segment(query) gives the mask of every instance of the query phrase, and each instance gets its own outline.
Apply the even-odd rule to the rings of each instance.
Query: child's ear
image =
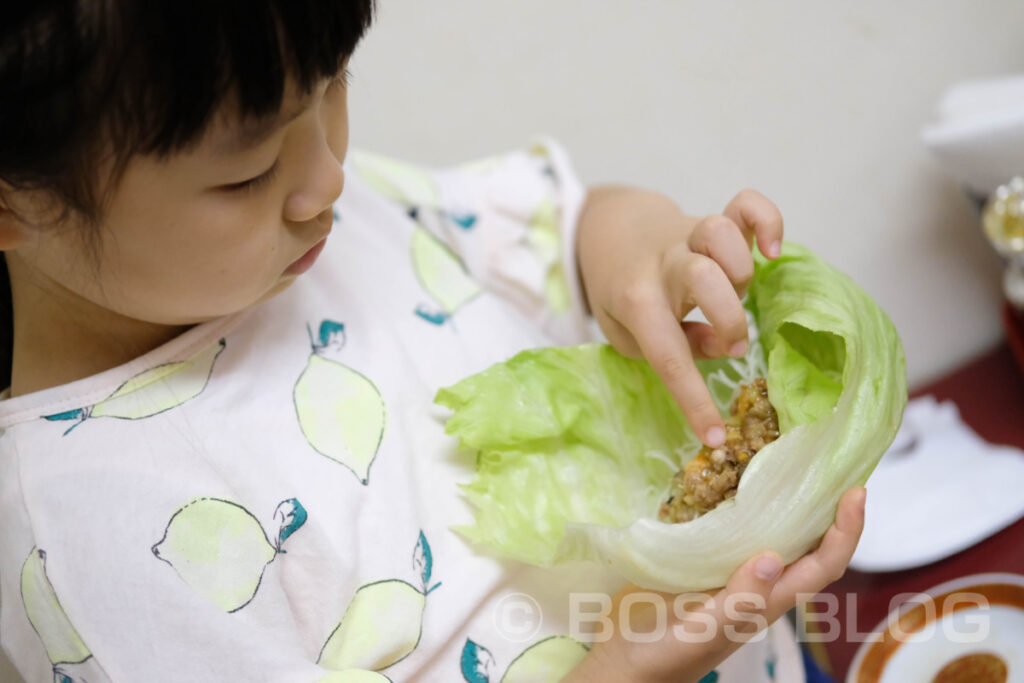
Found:
[[[0,183],[0,251],[7,251],[16,249],[24,243],[29,235],[30,230],[10,206],[8,199],[9,189],[4,183]]]

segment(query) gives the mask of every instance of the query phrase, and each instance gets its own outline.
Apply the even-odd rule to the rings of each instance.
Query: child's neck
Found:
[[[98,305],[80,296],[56,282],[25,266],[15,254],[9,251],[6,255],[12,291],[14,333],[13,338],[11,397],[51,388],[93,375],[130,361],[177,336],[190,327],[156,324],[129,318]]]

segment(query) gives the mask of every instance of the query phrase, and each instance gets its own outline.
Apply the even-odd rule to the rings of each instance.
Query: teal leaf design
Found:
[[[276,544],[277,551],[281,553],[287,552],[281,548],[285,540],[303,525],[307,519],[308,515],[305,509],[297,499],[293,498],[281,502],[276,509],[274,515],[275,519],[280,519],[281,523]]]
[[[451,220],[465,230],[471,229],[475,224],[477,220],[477,216],[474,214],[447,214]]]
[[[424,594],[428,594],[433,590],[442,584],[439,582],[433,586],[429,586],[430,579],[432,574],[432,566],[433,562],[431,548],[424,534],[421,529],[417,545],[414,551],[413,566],[419,571],[422,583]]]
[[[83,419],[84,409],[79,408],[55,414],[43,416],[46,420],[54,421]]]
[[[63,432],[62,436],[65,436],[76,427],[85,422],[89,415],[91,410],[91,406],[88,407],[70,410],[42,417],[49,421],[65,421],[76,420],[68,429]]]
[[[461,672],[464,680],[468,683],[489,683],[489,669],[494,663],[494,657],[488,649],[467,638],[461,654],[460,663]]]
[[[425,306],[421,304],[414,311],[417,316],[430,323],[438,326],[443,325],[450,316],[444,312],[430,312]]]
[[[324,347],[331,345],[339,337],[344,341],[344,324],[328,319],[324,319],[321,323],[319,330],[319,346]]]
[[[719,676],[718,672],[713,670],[701,678],[697,683],[715,683],[719,680]]]

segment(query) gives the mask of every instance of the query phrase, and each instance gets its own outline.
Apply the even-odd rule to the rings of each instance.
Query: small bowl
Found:
[[[845,683],[1024,683],[1024,576],[1006,573],[968,575],[936,586],[910,599],[891,612],[862,643],[848,672]]]

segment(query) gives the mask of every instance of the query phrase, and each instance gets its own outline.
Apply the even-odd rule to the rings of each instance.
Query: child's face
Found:
[[[170,325],[190,324],[240,310],[281,292],[297,277],[295,262],[329,233],[332,223],[332,205],[343,189],[342,165],[348,144],[346,87],[340,78],[316,85],[307,97],[301,97],[289,86],[280,114],[268,129],[247,131],[227,106],[219,112],[197,146],[163,160],[137,156],[130,161],[100,220],[98,271],[85,253],[75,225],[66,230],[43,229],[17,252],[35,271],[102,307],[137,320]]]

